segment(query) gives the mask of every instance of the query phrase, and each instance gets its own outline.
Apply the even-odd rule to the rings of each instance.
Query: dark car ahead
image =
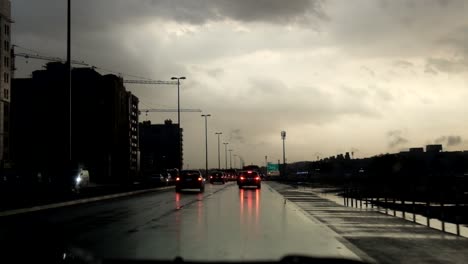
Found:
[[[179,174],[179,175],[176,179],[175,187],[176,192],[180,192],[183,189],[198,189],[201,191],[199,192],[204,192],[205,184],[205,180],[202,175],[200,171],[196,170],[182,170]]]
[[[211,184],[216,183],[214,182],[219,182],[225,185],[226,179],[227,181],[226,176],[224,172],[216,171],[215,172],[211,172],[209,178]]]
[[[253,186],[258,188],[259,190],[261,187],[261,178],[259,174],[257,172],[253,171],[244,171],[242,172],[241,172],[238,179],[238,183],[239,189],[240,189],[246,186]]]

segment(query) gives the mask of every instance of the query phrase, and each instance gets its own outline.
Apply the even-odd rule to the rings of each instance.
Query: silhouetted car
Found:
[[[219,182],[225,185],[226,179],[227,181],[226,176],[224,172],[216,171],[215,172],[211,172],[209,178],[211,184],[216,183],[214,182]]]
[[[176,178],[175,188],[176,192],[180,192],[183,189],[198,189],[201,191],[199,192],[204,192],[205,184],[205,180],[202,175],[200,171],[196,170],[183,170],[179,173],[179,177]]]
[[[259,174],[257,172],[253,171],[244,171],[239,175],[238,182],[239,189],[240,189],[246,186],[254,186],[258,188],[259,190],[261,187],[261,178]]]
[[[167,171],[170,175],[169,182],[168,180],[169,184],[174,184],[175,182],[175,180],[178,176],[179,178],[179,170],[175,168],[173,169],[168,169]]]
[[[73,165],[55,174],[56,180],[60,177],[60,182],[56,182],[61,190],[66,192],[70,191],[74,193],[79,193],[83,189],[89,186],[90,182],[90,175],[88,170],[80,166],[73,166]],[[38,172],[38,178],[42,178],[42,174]]]
[[[153,185],[159,186],[164,185],[168,185],[168,184],[171,180],[171,176],[169,173],[161,172],[159,173],[152,173],[147,180],[148,184]]]

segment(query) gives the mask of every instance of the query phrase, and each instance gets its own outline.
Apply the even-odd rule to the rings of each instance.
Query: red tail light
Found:
[[[178,177],[176,177],[176,181],[180,181],[180,178]]]
[[[199,176],[198,181],[202,181],[203,179],[204,178],[200,177]]]
[[[260,177],[258,176],[254,179],[256,180],[260,180]]]
[[[245,180],[245,177],[241,176],[240,179],[241,180]]]

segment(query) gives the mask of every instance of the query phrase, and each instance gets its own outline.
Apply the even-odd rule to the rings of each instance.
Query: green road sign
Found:
[[[277,163],[272,163],[268,162],[267,170],[270,171],[279,171],[279,167]]]

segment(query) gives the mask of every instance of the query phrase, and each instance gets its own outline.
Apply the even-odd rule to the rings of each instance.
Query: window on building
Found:
[[[4,24],[4,31],[6,36],[9,36],[10,34],[10,26],[6,24],[5,26]]]

